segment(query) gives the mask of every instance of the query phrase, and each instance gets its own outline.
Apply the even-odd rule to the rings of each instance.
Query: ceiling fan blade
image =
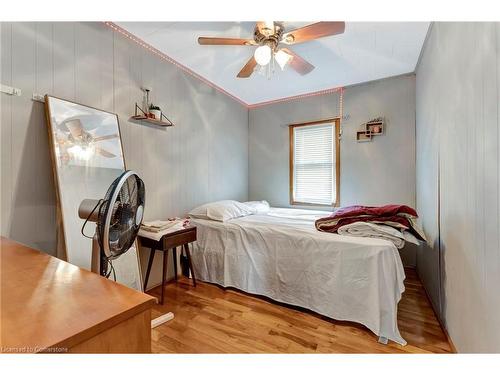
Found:
[[[231,38],[208,37],[199,37],[197,42],[201,45],[256,45],[255,41],[251,39]]]
[[[288,54],[292,56],[292,58],[289,63],[290,66],[296,71],[300,74],[303,75],[310,73],[315,67],[304,59],[292,51],[286,48],[282,48],[281,50]]]
[[[238,74],[237,77],[240,78],[246,78],[250,77],[253,72],[255,67],[257,64],[257,63],[253,55],[252,56]]]
[[[97,142],[110,139],[117,138],[118,138],[118,134],[114,133],[116,134],[107,135],[93,138],[93,142]]]
[[[286,44],[295,44],[304,42],[328,36],[340,34],[344,33],[345,27],[345,22],[320,22],[311,24],[295,30],[285,33],[282,38],[282,42]]]
[[[116,155],[105,150],[99,147],[95,147],[95,152],[100,155],[104,157],[111,158],[116,157]]]

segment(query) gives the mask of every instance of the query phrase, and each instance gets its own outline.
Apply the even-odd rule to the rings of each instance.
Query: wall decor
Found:
[[[78,207],[84,198],[98,198],[104,197],[109,186],[126,168],[123,153],[118,118],[116,114],[46,95],[45,102],[49,139],[56,190],[59,227],[63,235],[58,237],[64,242],[64,252],[61,256],[70,263],[86,269],[91,269],[92,235],[95,231],[95,223],[87,222],[85,230],[90,239],[82,235],[81,231],[85,220],[78,218]],[[116,273],[116,281],[135,289],[142,290],[142,280],[136,242],[134,246],[121,257],[112,262]]]
[[[356,138],[358,142],[364,142],[371,141],[375,135],[376,136],[383,135],[384,133],[385,122],[384,118],[381,117],[371,120],[366,123],[362,124],[363,130],[357,132]]]
[[[384,131],[384,122],[382,118],[377,118],[379,119],[372,120],[366,123],[366,131],[370,131],[371,134],[375,136],[378,135],[382,135]]]
[[[358,131],[357,134],[357,141],[360,142],[370,142],[372,138],[372,136],[370,132],[364,131]]]
[[[130,119],[131,121],[140,122],[144,121],[150,124],[165,127],[169,127],[174,125],[168,118],[164,113],[159,106],[154,105],[153,103],[149,103],[149,95],[150,89],[145,88],[141,90],[143,90],[145,98],[144,99],[144,110],[135,102],[135,111],[134,115]]]

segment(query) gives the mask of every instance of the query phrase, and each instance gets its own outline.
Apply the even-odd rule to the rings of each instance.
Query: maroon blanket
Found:
[[[402,214],[418,217],[417,212],[412,208],[405,205],[387,205],[383,206],[374,207],[366,206],[349,206],[340,208],[333,213],[330,217],[335,218],[341,218],[363,216],[367,215],[370,216],[377,216],[381,217],[392,216]]]
[[[336,233],[339,227],[359,221],[388,225],[400,230],[407,230],[421,240],[425,240],[423,235],[416,225],[415,220],[418,216],[416,211],[412,208],[404,205],[388,205],[379,207],[357,206],[351,206],[340,208],[331,215],[327,217],[316,220],[315,225],[318,230],[327,232]]]

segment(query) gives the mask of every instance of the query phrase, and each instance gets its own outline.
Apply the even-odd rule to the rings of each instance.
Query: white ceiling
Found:
[[[290,47],[316,67],[309,75],[301,76],[289,67],[282,71],[278,68],[269,81],[265,76],[255,73],[249,79],[236,78],[237,74],[253,53],[255,46],[202,46],[197,43],[198,36],[232,37],[252,38],[255,23],[251,22],[119,22],[118,25],[149,44],[249,105],[322,90],[350,85],[407,73],[414,71],[429,26],[428,22],[347,22],[344,34],[319,39]],[[309,24],[311,22],[285,22],[286,31]]]

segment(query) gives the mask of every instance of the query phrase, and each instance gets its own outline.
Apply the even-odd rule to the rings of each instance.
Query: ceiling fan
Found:
[[[197,42],[201,45],[229,45],[252,46],[258,46],[255,50],[253,55],[237,75],[238,78],[249,78],[257,65],[264,66],[270,66],[270,63],[276,62],[280,67],[283,70],[287,64],[301,75],[307,74],[313,70],[314,66],[285,46],[306,42],[328,36],[342,34],[345,29],[345,22],[317,22],[285,33],[284,22],[266,21],[256,22],[253,39],[230,38],[208,37],[199,37]]]
[[[96,143],[99,142],[120,137],[117,133],[101,136],[94,136],[91,132],[84,130],[82,123],[79,119],[72,119],[65,122],[63,125],[69,132],[66,140],[61,140],[59,144],[66,144],[70,149],[82,156],[89,156],[94,152],[106,158],[114,158],[116,155],[97,145]]]

